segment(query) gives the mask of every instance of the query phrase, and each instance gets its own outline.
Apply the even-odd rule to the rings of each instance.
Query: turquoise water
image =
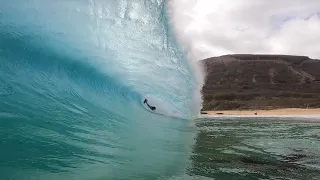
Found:
[[[182,171],[188,158],[188,144],[192,145],[192,133],[185,130],[191,127],[189,120],[196,116],[199,111],[199,100],[195,99],[197,84],[196,76],[192,71],[189,63],[180,51],[171,33],[166,16],[165,2],[159,1],[124,0],[120,1],[62,0],[53,1],[45,0],[14,0],[2,2],[0,8],[0,167],[1,179],[154,179],[160,177],[170,177]],[[164,116],[150,113],[143,107],[141,101],[146,97]]]
[[[186,59],[176,43],[166,15],[166,5],[164,1],[146,0],[93,1],[89,0],[53,0],[8,0],[1,3],[0,10],[0,179],[21,180],[62,180],[151,179],[306,179],[319,179],[319,125],[317,120],[260,119],[226,118],[195,119],[199,112],[201,101],[199,94],[199,76],[193,71],[195,67]],[[146,96],[157,108],[157,112],[165,116],[148,112],[141,102]]]

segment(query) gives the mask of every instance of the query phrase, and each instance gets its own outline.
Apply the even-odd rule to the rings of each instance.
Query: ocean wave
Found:
[[[164,1],[120,1],[116,2],[94,1],[68,2],[39,1],[35,0],[18,4],[18,8],[14,2],[5,4],[1,11],[7,21],[2,21],[2,36],[5,49],[13,54],[20,54],[19,61],[27,59],[28,63],[47,68],[48,72],[59,67],[61,71],[76,74],[76,76],[84,78],[88,81],[96,81],[97,77],[91,75],[100,73],[104,75],[105,81],[112,82],[107,88],[119,93],[119,98],[131,96],[136,100],[147,95],[160,97],[167,104],[163,106],[169,106],[185,118],[193,116],[200,109],[193,105],[196,101],[192,96],[199,91],[195,76],[190,65],[180,50],[168,25]],[[107,92],[104,96],[110,96]]]
[[[165,1],[158,1],[123,0],[119,1],[86,0],[78,1],[69,0],[65,1],[33,0],[27,1],[15,0],[2,3],[0,11],[0,145],[2,149],[0,155],[0,172],[4,178],[18,179],[30,177],[37,177],[47,179],[68,179],[72,174],[81,179],[105,177],[125,177],[133,173],[135,177],[144,176],[157,177],[161,173],[168,174],[168,167],[174,166],[170,172],[175,173],[179,161],[182,165],[186,160],[186,144],[191,143],[189,138],[180,136],[188,124],[184,119],[191,119],[198,115],[200,98],[199,83],[192,63],[183,54],[168,23]],[[147,111],[142,102],[147,97],[150,103],[156,107],[162,116]],[[152,158],[144,156],[152,151]],[[89,169],[91,175],[85,173]],[[123,169],[128,170],[123,175]]]

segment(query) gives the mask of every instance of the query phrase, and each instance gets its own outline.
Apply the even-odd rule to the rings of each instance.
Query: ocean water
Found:
[[[202,177],[198,179],[225,179],[248,180],[301,180],[310,179],[315,180],[320,178],[320,117],[289,117],[216,117],[212,118],[206,117],[200,118],[194,122],[197,129],[196,141],[192,148],[192,152],[189,158],[191,162],[187,170],[188,175],[192,177]]]
[[[199,112],[201,101],[199,96],[197,75],[192,71],[192,64],[184,56],[175,40],[167,19],[166,6],[165,1],[133,0],[108,1],[102,0],[56,0],[10,0],[1,2],[0,9],[0,179],[153,179],[161,177],[169,177],[183,170],[187,162],[188,144],[192,143],[192,132],[184,133],[190,126],[190,122]],[[150,104],[157,107],[156,112],[164,115],[150,113],[142,104],[143,98],[148,98]]]
[[[0,180],[58,180],[161,179],[303,179],[319,179],[319,125],[317,119],[313,121],[262,118],[258,119],[250,118],[203,118],[197,119],[201,106],[200,89],[202,80],[194,63],[186,57],[177,42],[168,19],[168,7],[165,1],[157,0],[121,0],[117,1],[105,0],[4,0],[0,6]],[[148,98],[150,104],[157,107],[156,113],[152,113],[142,104],[143,98]]]

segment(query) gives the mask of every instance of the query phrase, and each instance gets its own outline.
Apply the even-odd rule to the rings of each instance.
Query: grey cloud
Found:
[[[306,55],[315,58],[320,58],[320,51],[318,47],[320,47],[320,18],[316,15],[320,10],[320,0],[283,0],[279,1],[273,0],[200,0],[196,1],[176,0],[172,0],[170,18],[175,31],[178,36],[179,42],[186,48],[193,59],[200,59],[212,56],[217,56],[229,53],[256,53],[279,54],[293,54]]]

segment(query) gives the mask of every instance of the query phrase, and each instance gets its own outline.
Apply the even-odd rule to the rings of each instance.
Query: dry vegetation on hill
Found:
[[[209,58],[201,61],[207,74],[205,84],[202,91],[204,97],[203,110],[220,110],[243,109],[263,109],[286,108],[303,108],[320,107],[320,60],[311,59],[305,56],[271,55],[264,55],[236,54]]]

